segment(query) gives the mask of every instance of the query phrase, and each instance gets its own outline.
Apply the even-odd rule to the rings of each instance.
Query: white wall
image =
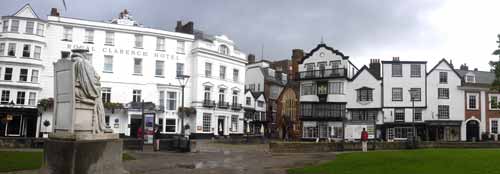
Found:
[[[392,63],[385,63],[382,60],[382,64],[383,72],[382,70],[383,78],[383,85],[384,83],[383,92],[383,107],[412,107],[412,104],[409,90],[412,88],[421,88],[421,101],[415,101],[415,107],[424,107],[426,103],[425,104],[426,98],[426,63],[419,63],[421,66],[421,73],[420,77],[410,77],[410,69],[411,63],[402,63],[402,77],[392,77]],[[403,101],[392,101],[392,88],[402,88],[403,97]]]
[[[448,105],[450,108],[450,116],[449,120],[464,120],[464,91],[457,88],[461,85],[461,79],[445,62],[441,62],[427,77],[427,86],[428,104],[426,109],[423,114],[423,120],[438,120],[438,105]],[[449,99],[438,99],[438,88],[449,88]],[[445,84],[439,82],[439,76],[440,72],[447,72],[448,76],[448,83],[443,83]]]

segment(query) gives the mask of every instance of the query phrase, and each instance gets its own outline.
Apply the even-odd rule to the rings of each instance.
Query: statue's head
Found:
[[[88,58],[87,54],[88,54],[89,51],[86,49],[73,49],[72,51],[71,58],[73,59],[77,58],[81,58],[81,59],[89,61]]]

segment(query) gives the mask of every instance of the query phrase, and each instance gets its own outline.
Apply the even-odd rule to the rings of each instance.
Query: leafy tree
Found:
[[[498,92],[500,92],[500,61],[491,61],[489,63],[492,68],[492,72],[496,73],[495,74],[495,79],[491,85],[490,88],[490,90]],[[493,55],[498,55],[500,60],[500,34],[496,36],[498,37],[498,39],[497,43],[499,43],[498,47],[493,53]]]

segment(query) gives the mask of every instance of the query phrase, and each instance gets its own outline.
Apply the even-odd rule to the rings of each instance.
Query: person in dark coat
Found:
[[[154,141],[154,151],[159,151],[160,141],[161,132],[158,125],[156,125],[154,129],[154,133],[153,137]]]

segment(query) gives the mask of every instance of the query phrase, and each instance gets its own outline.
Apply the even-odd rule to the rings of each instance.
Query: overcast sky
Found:
[[[62,0],[0,0],[0,15],[11,15],[25,4],[30,3],[41,18],[45,19],[53,6],[59,8],[62,16],[102,21],[108,21],[115,17],[124,9],[128,9],[137,21],[148,27],[163,29],[173,31],[177,20],[193,21],[196,28],[211,34],[224,34],[234,41],[243,52],[256,54],[259,60],[261,56],[261,48],[264,48],[264,58],[274,60],[290,58],[292,49],[299,48],[307,52],[316,46],[323,39],[325,43],[349,56],[352,62],[359,67],[369,63],[370,58],[389,60],[398,55],[401,60],[427,60],[429,69],[442,58],[452,59],[455,67],[466,62],[470,68],[478,68],[482,70],[489,70],[488,62],[499,58],[490,54],[497,48],[497,35],[500,31],[500,1],[471,1],[451,0],[447,1],[427,0],[402,1],[398,0],[356,0],[336,1],[304,0],[300,1],[280,0],[168,0],[66,0],[67,10],[62,6]]]

